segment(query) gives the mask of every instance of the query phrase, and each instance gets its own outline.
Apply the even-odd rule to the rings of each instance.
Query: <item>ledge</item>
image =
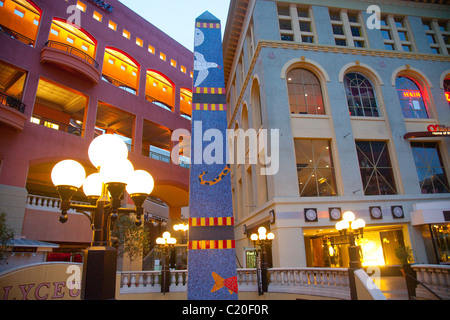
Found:
[[[27,121],[27,117],[22,113],[12,108],[1,103],[0,104],[0,123],[1,125],[5,125],[10,128],[14,130],[19,132],[23,130],[26,122]]]
[[[54,65],[63,69],[80,77],[93,85],[97,85],[100,80],[101,72],[97,69],[95,60],[88,59],[84,59],[76,55],[69,50],[67,51],[62,51],[65,49],[59,49],[51,47],[45,46],[41,51],[41,63],[44,64]]]

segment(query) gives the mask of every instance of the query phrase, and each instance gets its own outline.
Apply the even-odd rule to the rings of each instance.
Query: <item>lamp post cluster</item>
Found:
[[[135,171],[133,165],[128,159],[128,149],[125,143],[118,136],[107,134],[95,138],[88,149],[89,159],[98,172],[87,177],[84,167],[79,163],[73,160],[65,160],[58,163],[53,169],[51,175],[52,181],[56,187],[61,199],[61,211],[60,222],[65,224],[68,220],[68,210],[73,209],[84,214],[89,218],[94,235],[91,247],[86,250],[84,260],[81,298],[86,300],[115,299],[115,284],[117,260],[117,250],[111,247],[111,240],[110,233],[120,214],[136,214],[135,222],[138,226],[142,225],[142,217],[144,213],[143,204],[154,188],[154,180],[148,172],[141,170]],[[70,203],[72,198],[81,186],[91,205],[79,205]],[[121,208],[121,197],[126,190],[135,204],[135,208]]]
[[[170,251],[174,248],[177,242],[176,238],[172,238],[170,232],[164,232],[162,237],[156,239],[156,243],[159,247],[162,253],[162,271],[161,288],[161,292],[165,295],[166,292],[169,292],[170,284],[170,270],[168,267],[168,260]]]
[[[268,266],[267,251],[266,246],[271,246],[273,241],[275,237],[273,233],[267,234],[267,229],[264,227],[260,227],[258,230],[258,234],[252,234],[250,238],[253,241],[257,256],[257,269],[258,291],[259,295],[263,295],[265,291],[268,292]],[[259,249],[256,247],[259,246]]]
[[[350,268],[358,269],[362,267],[361,260],[360,251],[360,247],[356,245],[356,240],[360,237],[362,238],[364,234],[363,233],[366,223],[363,219],[359,219],[355,220],[355,215],[352,211],[348,211],[343,214],[343,220],[337,222],[335,227],[339,232],[341,237],[349,246],[348,250],[349,254],[350,264]]]

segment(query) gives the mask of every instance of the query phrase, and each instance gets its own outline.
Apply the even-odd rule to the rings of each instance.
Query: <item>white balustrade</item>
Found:
[[[268,270],[269,274],[269,292],[288,293],[322,296],[341,299],[350,299],[350,293],[347,269],[327,268],[274,268]],[[161,292],[160,281],[161,271],[143,271],[139,272],[121,272],[121,294],[142,293],[152,293]],[[257,269],[238,269],[237,273],[239,292],[257,292]],[[170,270],[171,278],[170,292],[187,292],[187,270]]]
[[[432,290],[440,297],[446,300],[450,300],[450,265],[412,265],[413,270],[416,271],[417,280],[423,283],[427,287]],[[436,299],[436,297],[422,286],[418,285],[416,289],[416,296],[420,298],[432,299]]]
[[[36,195],[28,195],[27,199],[26,206],[29,209],[39,210],[43,211],[58,212],[60,211],[60,206],[61,200],[58,198],[53,198],[44,196]],[[71,203],[75,204],[84,205],[89,204],[84,202],[71,201]],[[72,214],[76,214],[76,210],[69,210],[68,213]]]

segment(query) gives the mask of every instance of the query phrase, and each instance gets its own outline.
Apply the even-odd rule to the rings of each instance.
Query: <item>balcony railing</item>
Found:
[[[2,33],[10,37],[20,41],[32,47],[34,47],[35,43],[35,40],[29,38],[17,32],[2,25],[0,25],[0,33]]]
[[[5,105],[14,109],[22,113],[26,112],[25,111],[26,105],[20,101],[5,94],[0,92],[0,104]]]
[[[31,209],[45,211],[55,212],[59,212],[60,210],[60,206],[61,202],[60,198],[54,198],[45,196],[37,195],[28,195],[27,197],[26,208]],[[89,203],[75,201],[74,204],[78,204],[82,205],[89,204]],[[67,212],[74,214],[76,213],[76,211],[71,209]]]
[[[50,40],[46,42],[45,46],[49,48],[52,48],[60,50],[66,52],[82,59],[92,65],[97,69],[99,68],[99,63],[88,54],[79,49],[63,43],[55,41]]]
[[[102,80],[112,84],[126,91],[135,95],[137,94],[137,90],[133,88],[118,80],[104,74],[102,76]]]
[[[270,282],[268,289],[269,292],[278,293],[286,293],[303,294],[328,297],[340,299],[350,299],[350,290],[348,274],[348,270],[341,268],[274,268],[268,270]],[[120,294],[145,293],[154,293],[161,292],[161,271],[142,271],[140,272],[120,272]],[[257,274],[256,269],[237,269],[239,292],[257,292]],[[187,292],[187,270],[178,270],[176,271],[170,271],[170,292]]]
[[[436,295],[440,297],[441,299],[450,300],[450,265],[411,265],[412,269],[416,272],[417,280],[433,291]],[[433,299],[435,298],[431,293],[420,285],[418,285],[416,289],[416,296],[420,298]]]
[[[146,95],[146,100],[147,100],[164,109],[172,112],[173,111],[173,107],[151,96],[147,94]]]
[[[83,129],[70,124],[62,123],[52,119],[43,117],[35,114],[34,113],[31,119],[31,122],[37,124],[56,130],[71,134],[72,135],[78,136],[82,136],[83,134]]]
[[[153,151],[151,151],[148,149],[143,148],[142,151],[142,155],[150,158],[156,160],[167,163],[172,163],[170,155],[166,155]],[[180,161],[179,166],[188,169],[190,168],[190,164],[186,162],[182,161]]]

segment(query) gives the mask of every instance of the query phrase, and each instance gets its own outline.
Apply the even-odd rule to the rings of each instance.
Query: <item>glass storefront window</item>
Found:
[[[446,225],[432,225],[431,227],[434,243],[438,258],[440,263],[450,263],[450,224]]]
[[[364,267],[373,266],[389,266],[402,264],[395,255],[396,248],[405,246],[403,234],[402,230],[397,228],[394,229],[389,227],[383,230],[368,230],[364,232],[364,237],[357,239],[357,245],[361,247],[361,252],[362,264]],[[308,267],[326,267],[347,268],[349,264],[348,250],[349,246],[339,235],[333,234],[322,234],[324,235],[305,236],[305,241]],[[317,232],[311,232],[312,235]]]

